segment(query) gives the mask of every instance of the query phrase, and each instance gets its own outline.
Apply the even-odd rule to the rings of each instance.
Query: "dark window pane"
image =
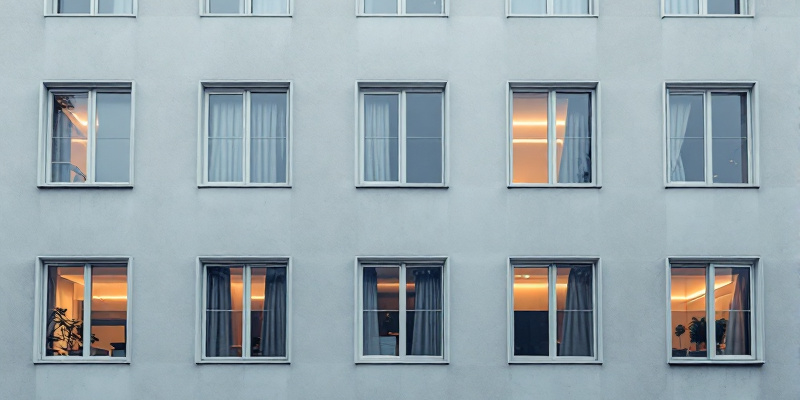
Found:
[[[708,14],[741,14],[740,5],[740,0],[707,0],[707,10]]]
[[[132,8],[133,0],[98,0],[98,13],[103,14],[130,14],[133,12]]]
[[[97,140],[95,152],[96,156],[96,182],[129,182],[130,148],[131,101],[129,93],[98,93],[96,97],[97,101],[97,114],[96,118]]]
[[[243,0],[209,0],[209,13],[222,13],[220,14],[229,13],[240,13],[244,12],[244,5]]]
[[[514,321],[514,355],[521,356],[549,356],[549,297],[548,266],[540,267],[514,267],[513,299]]]
[[[87,14],[91,12],[91,0],[58,0],[58,13],[82,13]]]
[[[397,0],[364,0],[364,12],[368,14],[397,14]]]
[[[746,95],[741,93],[732,94],[712,93],[712,137],[713,179],[714,183],[748,183],[748,178],[747,113],[747,100]]]
[[[539,15],[547,13],[547,0],[511,0],[511,14],[524,14]]]
[[[406,153],[407,183],[442,183],[442,107],[443,97],[442,93],[408,93],[406,97],[406,126],[407,144]]]
[[[443,11],[443,0],[406,0],[406,13],[411,14],[441,14]]]

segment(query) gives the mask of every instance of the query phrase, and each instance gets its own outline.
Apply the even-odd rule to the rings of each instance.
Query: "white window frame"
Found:
[[[405,12],[407,0],[397,0],[397,12],[390,14],[366,13],[365,11],[365,0],[356,0],[356,16],[359,17],[449,17],[449,4],[451,0],[443,0],[442,13],[407,13]]]
[[[668,364],[764,364],[764,326],[763,319],[764,311],[763,288],[763,267],[758,257],[667,257],[666,262],[666,347]],[[671,273],[673,264],[682,265],[696,264],[698,268],[706,267],[706,291],[710,286],[712,295],[706,297],[706,320],[710,314],[714,317],[714,269],[729,267],[750,267],[751,311],[751,355],[747,356],[726,355],[716,355],[713,344],[707,352],[707,358],[672,357],[672,328],[671,313]],[[707,338],[715,338],[716,323],[707,323]]]
[[[356,152],[358,156],[356,160],[356,187],[417,188],[447,188],[449,175],[448,164],[449,132],[449,98],[446,81],[403,82],[389,81],[362,81],[356,83]],[[407,92],[418,93],[442,93],[442,183],[410,183],[406,182],[406,116],[405,98]],[[365,181],[364,154],[365,129],[364,124],[364,94],[384,94],[399,95],[398,130],[398,181]]]
[[[600,257],[578,257],[509,257],[507,264],[507,355],[509,364],[603,364],[602,301],[602,271]],[[557,312],[556,291],[549,288],[555,288],[557,270],[552,266],[558,264],[578,264],[591,265],[593,270],[594,338],[594,357],[570,356],[558,356],[556,344],[557,336]],[[548,287],[549,352],[549,356],[518,356],[514,354],[514,286],[515,267],[524,267],[526,266],[548,268]]]
[[[197,258],[196,275],[196,295],[195,364],[291,364],[292,327],[292,262],[291,257],[272,256],[233,256],[229,257],[211,256],[201,256]],[[244,284],[243,297],[243,332],[249,332],[251,327],[250,308],[250,302],[245,300],[250,297],[250,265],[256,264],[268,267],[286,267],[286,357],[259,357],[245,356],[250,350],[250,335],[243,334],[242,357],[205,357],[206,329],[206,315],[205,311],[207,296],[206,287],[208,266],[217,267],[243,267],[243,280]]]
[[[198,187],[205,188],[225,188],[244,187],[267,188],[290,188],[292,184],[292,157],[293,99],[292,82],[287,80],[261,81],[257,82],[243,81],[204,81],[200,82],[199,107],[198,174]],[[286,93],[287,97],[286,182],[274,183],[250,183],[250,97],[251,93]],[[243,95],[243,136],[244,143],[243,152],[243,182],[208,182],[208,107],[210,94],[232,94]]]
[[[252,0],[244,0],[245,4],[245,9],[243,13],[212,13],[208,11],[210,9],[209,0],[199,0],[200,6],[200,16],[203,17],[293,17],[293,8],[294,0],[283,0],[287,2],[287,13],[283,14],[257,14],[252,12]]]
[[[39,123],[39,148],[38,187],[90,188],[103,187],[117,187],[128,188],[134,185],[135,114],[135,83],[131,81],[95,81],[81,80],[79,81],[45,81],[41,83]],[[52,168],[51,161],[53,117],[54,105],[54,94],[85,92],[89,92],[88,113],[88,121],[94,120],[96,112],[96,93],[129,93],[131,98],[131,109],[129,161],[129,182],[95,182],[95,164],[96,156],[94,152],[96,136],[96,129],[89,125],[87,143],[87,162],[86,181],[78,183],[70,182],[52,182]]]
[[[126,256],[94,256],[86,257],[64,256],[41,256],[36,258],[35,269],[35,279],[36,283],[34,300],[35,310],[33,350],[33,363],[38,364],[131,364],[131,349],[133,326],[132,304],[133,282],[133,258]],[[88,347],[83,346],[84,356],[46,356],[44,339],[47,332],[47,325],[48,312],[45,308],[47,303],[47,265],[62,264],[83,264],[85,280],[85,293],[91,293],[91,264],[114,264],[125,265],[127,276],[127,295],[126,346],[125,357],[97,356],[90,356],[86,354],[90,351]],[[91,332],[91,305],[87,305],[83,311],[84,331]]]
[[[666,82],[663,91],[664,114],[663,119],[663,153],[664,167],[663,182],[666,188],[759,188],[758,125],[758,95],[756,82]],[[711,93],[735,93],[746,94],[747,104],[748,182],[744,183],[713,183],[713,165],[711,100]],[[669,143],[670,139],[669,126],[670,104],[670,94],[703,94],[704,122],[704,182],[674,182],[670,180],[670,162]]]
[[[449,271],[448,258],[443,256],[429,257],[410,257],[396,256],[380,257],[371,256],[367,257],[355,257],[355,285],[354,289],[355,299],[355,327],[354,344],[355,352],[354,363],[359,364],[449,364],[450,344],[449,334],[450,330]],[[421,266],[440,265],[442,269],[442,356],[405,355],[406,325],[406,290],[398,290],[399,298],[399,323],[400,331],[398,356],[378,355],[363,355],[363,268],[375,265],[396,265],[400,267],[400,282],[399,287],[405,287],[406,280],[405,273],[407,266]]]
[[[543,14],[528,14],[512,13],[512,2],[516,0],[505,0],[506,13],[506,17],[512,18],[513,17],[523,17],[527,18],[536,17],[548,17],[571,18],[584,18],[588,17],[593,18],[597,18],[599,14],[598,10],[599,6],[599,0],[589,0],[589,14],[554,14],[554,2],[559,0],[547,0],[547,5],[546,7],[547,13]]]
[[[569,188],[600,188],[601,147],[600,116],[600,83],[595,81],[551,82],[536,82],[512,81],[507,83],[506,109],[507,121],[506,127],[507,139],[507,166],[506,170],[508,188],[544,188],[548,187]],[[556,108],[556,92],[567,93],[590,93],[592,118],[590,122],[591,130],[592,180],[588,183],[558,183],[555,146],[556,132],[556,124],[548,124],[548,183],[513,183],[513,103],[514,93],[548,93],[548,120],[555,120]]]
[[[138,12],[138,0],[132,0],[132,13],[122,13],[118,14],[104,13],[102,14],[98,13],[99,1],[97,0],[91,0],[90,13],[59,13],[58,8],[59,0],[45,0],[44,5],[44,13],[45,17],[54,17],[52,16],[64,17],[136,17]]]
[[[753,18],[755,15],[755,0],[739,0],[741,13],[739,14],[708,14],[707,9],[707,4],[708,0],[695,0],[699,2],[699,14],[668,14],[666,10],[666,0],[661,0],[661,14],[662,18],[671,18],[675,17],[680,18],[740,18]]]

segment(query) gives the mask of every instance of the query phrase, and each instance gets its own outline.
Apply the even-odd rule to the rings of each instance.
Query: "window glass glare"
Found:
[[[51,142],[51,161],[52,165],[51,176],[51,182],[65,182],[82,183],[87,181],[87,151],[89,136],[88,111],[89,93],[76,93],[74,94],[54,94],[53,99],[53,109]]]

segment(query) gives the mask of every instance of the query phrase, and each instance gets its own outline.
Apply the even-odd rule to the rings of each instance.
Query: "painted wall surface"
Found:
[[[214,398],[359,399],[525,399],[536,398],[681,399],[701,393],[708,399],[787,399],[800,397],[800,249],[798,245],[800,190],[800,3],[795,0],[755,0],[755,18],[661,18],[658,0],[600,0],[599,18],[506,18],[503,0],[452,0],[448,18],[356,18],[354,0],[295,0],[293,18],[200,18],[197,0],[139,1],[137,18],[43,17],[42,1],[4,1],[0,18],[0,271],[0,397],[7,399],[189,399]],[[669,366],[666,353],[665,258],[671,256],[758,256],[763,267],[766,364],[762,366]],[[35,365],[32,361],[36,256],[124,255],[134,257],[130,365]],[[293,257],[292,365],[195,365],[195,268],[198,255],[262,255]],[[134,189],[40,189],[36,187],[40,81],[68,79],[116,79],[136,81]],[[506,355],[506,272],[508,256],[574,256],[600,256],[603,267],[603,365],[508,365]],[[361,255],[448,256],[450,268],[450,365],[354,365],[354,258]],[[290,80],[294,82],[292,189],[197,189],[198,89],[201,79]],[[757,80],[759,189],[664,189],[663,84],[666,80]],[[506,184],[506,82],[516,80],[587,80],[600,82],[601,189],[507,189]],[[355,84],[356,80],[447,80],[449,91],[448,189],[356,189],[355,184]]]

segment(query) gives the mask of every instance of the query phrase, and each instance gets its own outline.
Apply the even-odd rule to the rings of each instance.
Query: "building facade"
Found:
[[[248,2],[200,1],[45,1],[7,2],[0,16],[0,102],[5,166],[0,172],[0,240],[4,277],[0,282],[0,391],[9,399],[93,398],[114,399],[170,398],[403,399],[651,398],[787,399],[800,397],[800,294],[797,241],[800,223],[800,48],[800,3],[794,0],[690,1],[650,0],[530,1],[509,0]]]

